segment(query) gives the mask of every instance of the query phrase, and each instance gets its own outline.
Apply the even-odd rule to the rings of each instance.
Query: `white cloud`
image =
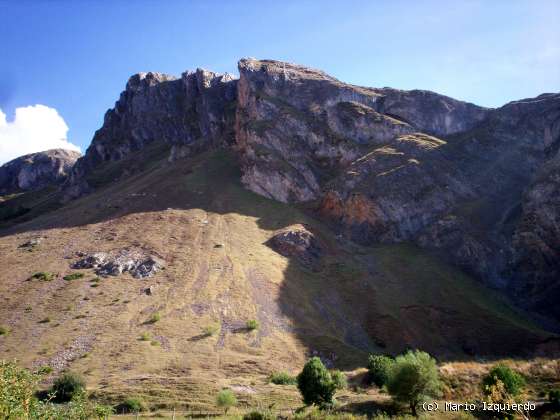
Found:
[[[67,139],[68,127],[63,119],[58,113],[56,109],[41,105],[33,105],[35,106],[20,107],[16,109],[14,121],[7,121],[6,115],[0,110],[0,165],[19,156],[31,153],[38,152],[50,149],[60,148],[80,151],[79,147],[71,143]]]

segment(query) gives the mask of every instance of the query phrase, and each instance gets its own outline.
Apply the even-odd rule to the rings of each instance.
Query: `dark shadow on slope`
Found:
[[[462,359],[466,357],[528,355],[539,350],[539,345],[551,335],[537,329],[490,292],[459,271],[410,245],[362,247],[336,237],[329,229],[301,209],[263,198],[243,188],[240,183],[240,171],[232,153],[220,150],[170,164],[163,160],[139,172],[68,204],[62,208],[1,232],[1,236],[81,226],[113,220],[135,213],[160,212],[169,209],[201,209],[207,212],[221,214],[235,213],[256,218],[259,228],[273,231],[297,224],[304,224],[314,231],[325,245],[320,271],[309,270],[295,258],[289,259],[278,299],[272,302],[266,298],[268,279],[250,272],[245,275],[252,288],[265,296],[257,316],[261,324],[260,335],[265,335],[267,329],[284,328],[296,335],[308,350],[309,356],[318,355],[330,366],[348,369],[364,366],[369,352],[397,353],[410,348],[422,348],[444,359]]]

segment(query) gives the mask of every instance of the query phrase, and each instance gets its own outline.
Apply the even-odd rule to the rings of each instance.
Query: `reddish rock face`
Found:
[[[544,290],[555,290],[553,299],[560,298],[560,290],[549,289],[551,283],[560,286],[557,221],[560,206],[554,201],[557,176],[553,175],[559,164],[552,157],[557,153],[560,137],[560,95],[550,94],[511,103],[497,109],[486,109],[427,91],[365,88],[345,84],[319,71],[277,61],[240,60],[239,97],[236,120],[236,137],[242,162],[243,182],[246,187],[264,196],[285,202],[317,201],[317,215],[335,223],[346,236],[360,243],[411,241],[440,253],[484,281],[518,295],[521,303],[530,283],[534,299],[527,305],[538,310],[540,304],[550,307]]]

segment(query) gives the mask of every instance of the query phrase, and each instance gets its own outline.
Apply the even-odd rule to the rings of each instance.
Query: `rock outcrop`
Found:
[[[17,192],[41,189],[49,185],[57,185],[64,181],[68,175],[76,161],[82,155],[78,152],[62,149],[54,149],[46,151],[25,155],[6,163],[0,167],[0,194],[9,194]]]
[[[236,81],[230,74],[219,74],[199,69],[193,72],[184,72],[180,78],[159,73],[140,73],[131,77],[114,108],[106,112],[103,125],[96,133],[84,157],[77,162],[67,189],[71,196],[79,196],[93,187],[88,182],[88,174],[105,162],[118,161],[154,143],[162,143],[171,146],[171,159],[182,157],[226,144],[230,144],[234,141],[233,122],[235,114]]]
[[[267,245],[280,254],[286,257],[297,259],[303,266],[313,270],[318,270],[320,267],[321,257],[323,256],[324,250],[316,236],[308,227],[300,224],[286,227],[278,231],[267,241]]]
[[[239,156],[242,183],[257,194],[286,203],[305,203],[343,236],[365,245],[408,241],[433,250],[491,286],[501,288],[529,308],[560,319],[553,303],[560,297],[558,207],[560,127],[560,94],[547,94],[531,99],[512,102],[496,109],[488,109],[431,92],[362,87],[346,84],[320,71],[288,63],[266,60],[244,59],[239,62],[239,79],[202,70],[184,73],[180,78],[150,72],[132,76],[114,109],[108,111],[85,156],[77,162],[66,190],[75,197],[93,187],[88,175],[106,162],[118,161],[153,144],[165,144],[171,149],[170,160],[216,147],[233,147]]]
[[[486,109],[430,92],[364,88],[345,84],[319,71],[286,63],[246,59],[239,62],[238,104],[236,124],[237,142],[242,158],[243,183],[254,192],[284,202],[316,202],[317,214],[354,241],[364,243],[412,241],[437,252],[489,284],[506,290],[522,304],[548,315],[554,299],[560,299],[558,205],[555,198],[558,186],[558,164],[552,157],[560,144],[560,94],[548,94],[507,104],[497,109]],[[535,289],[526,303],[527,287]]]
[[[72,264],[71,267],[75,269],[93,269],[97,275],[104,276],[117,276],[124,273],[129,273],[136,278],[143,278],[150,277],[163,268],[163,261],[157,257],[138,251],[125,249],[115,252],[108,253],[104,252],[98,252],[87,255]]]
[[[511,266],[511,276],[513,280],[513,289],[519,299],[526,302],[531,309],[547,314],[552,314],[556,319],[560,319],[560,309],[558,302],[560,295],[560,153],[556,152],[555,156],[542,167],[537,173],[535,181],[525,193],[522,205],[521,221],[516,227],[513,239],[513,262]]]

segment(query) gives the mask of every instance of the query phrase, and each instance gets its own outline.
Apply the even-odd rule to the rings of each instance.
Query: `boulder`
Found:
[[[267,245],[280,254],[286,257],[295,259],[308,268],[315,270],[319,270],[324,247],[320,245],[319,241],[314,233],[306,226],[301,224],[289,226],[278,231],[267,241]]]

